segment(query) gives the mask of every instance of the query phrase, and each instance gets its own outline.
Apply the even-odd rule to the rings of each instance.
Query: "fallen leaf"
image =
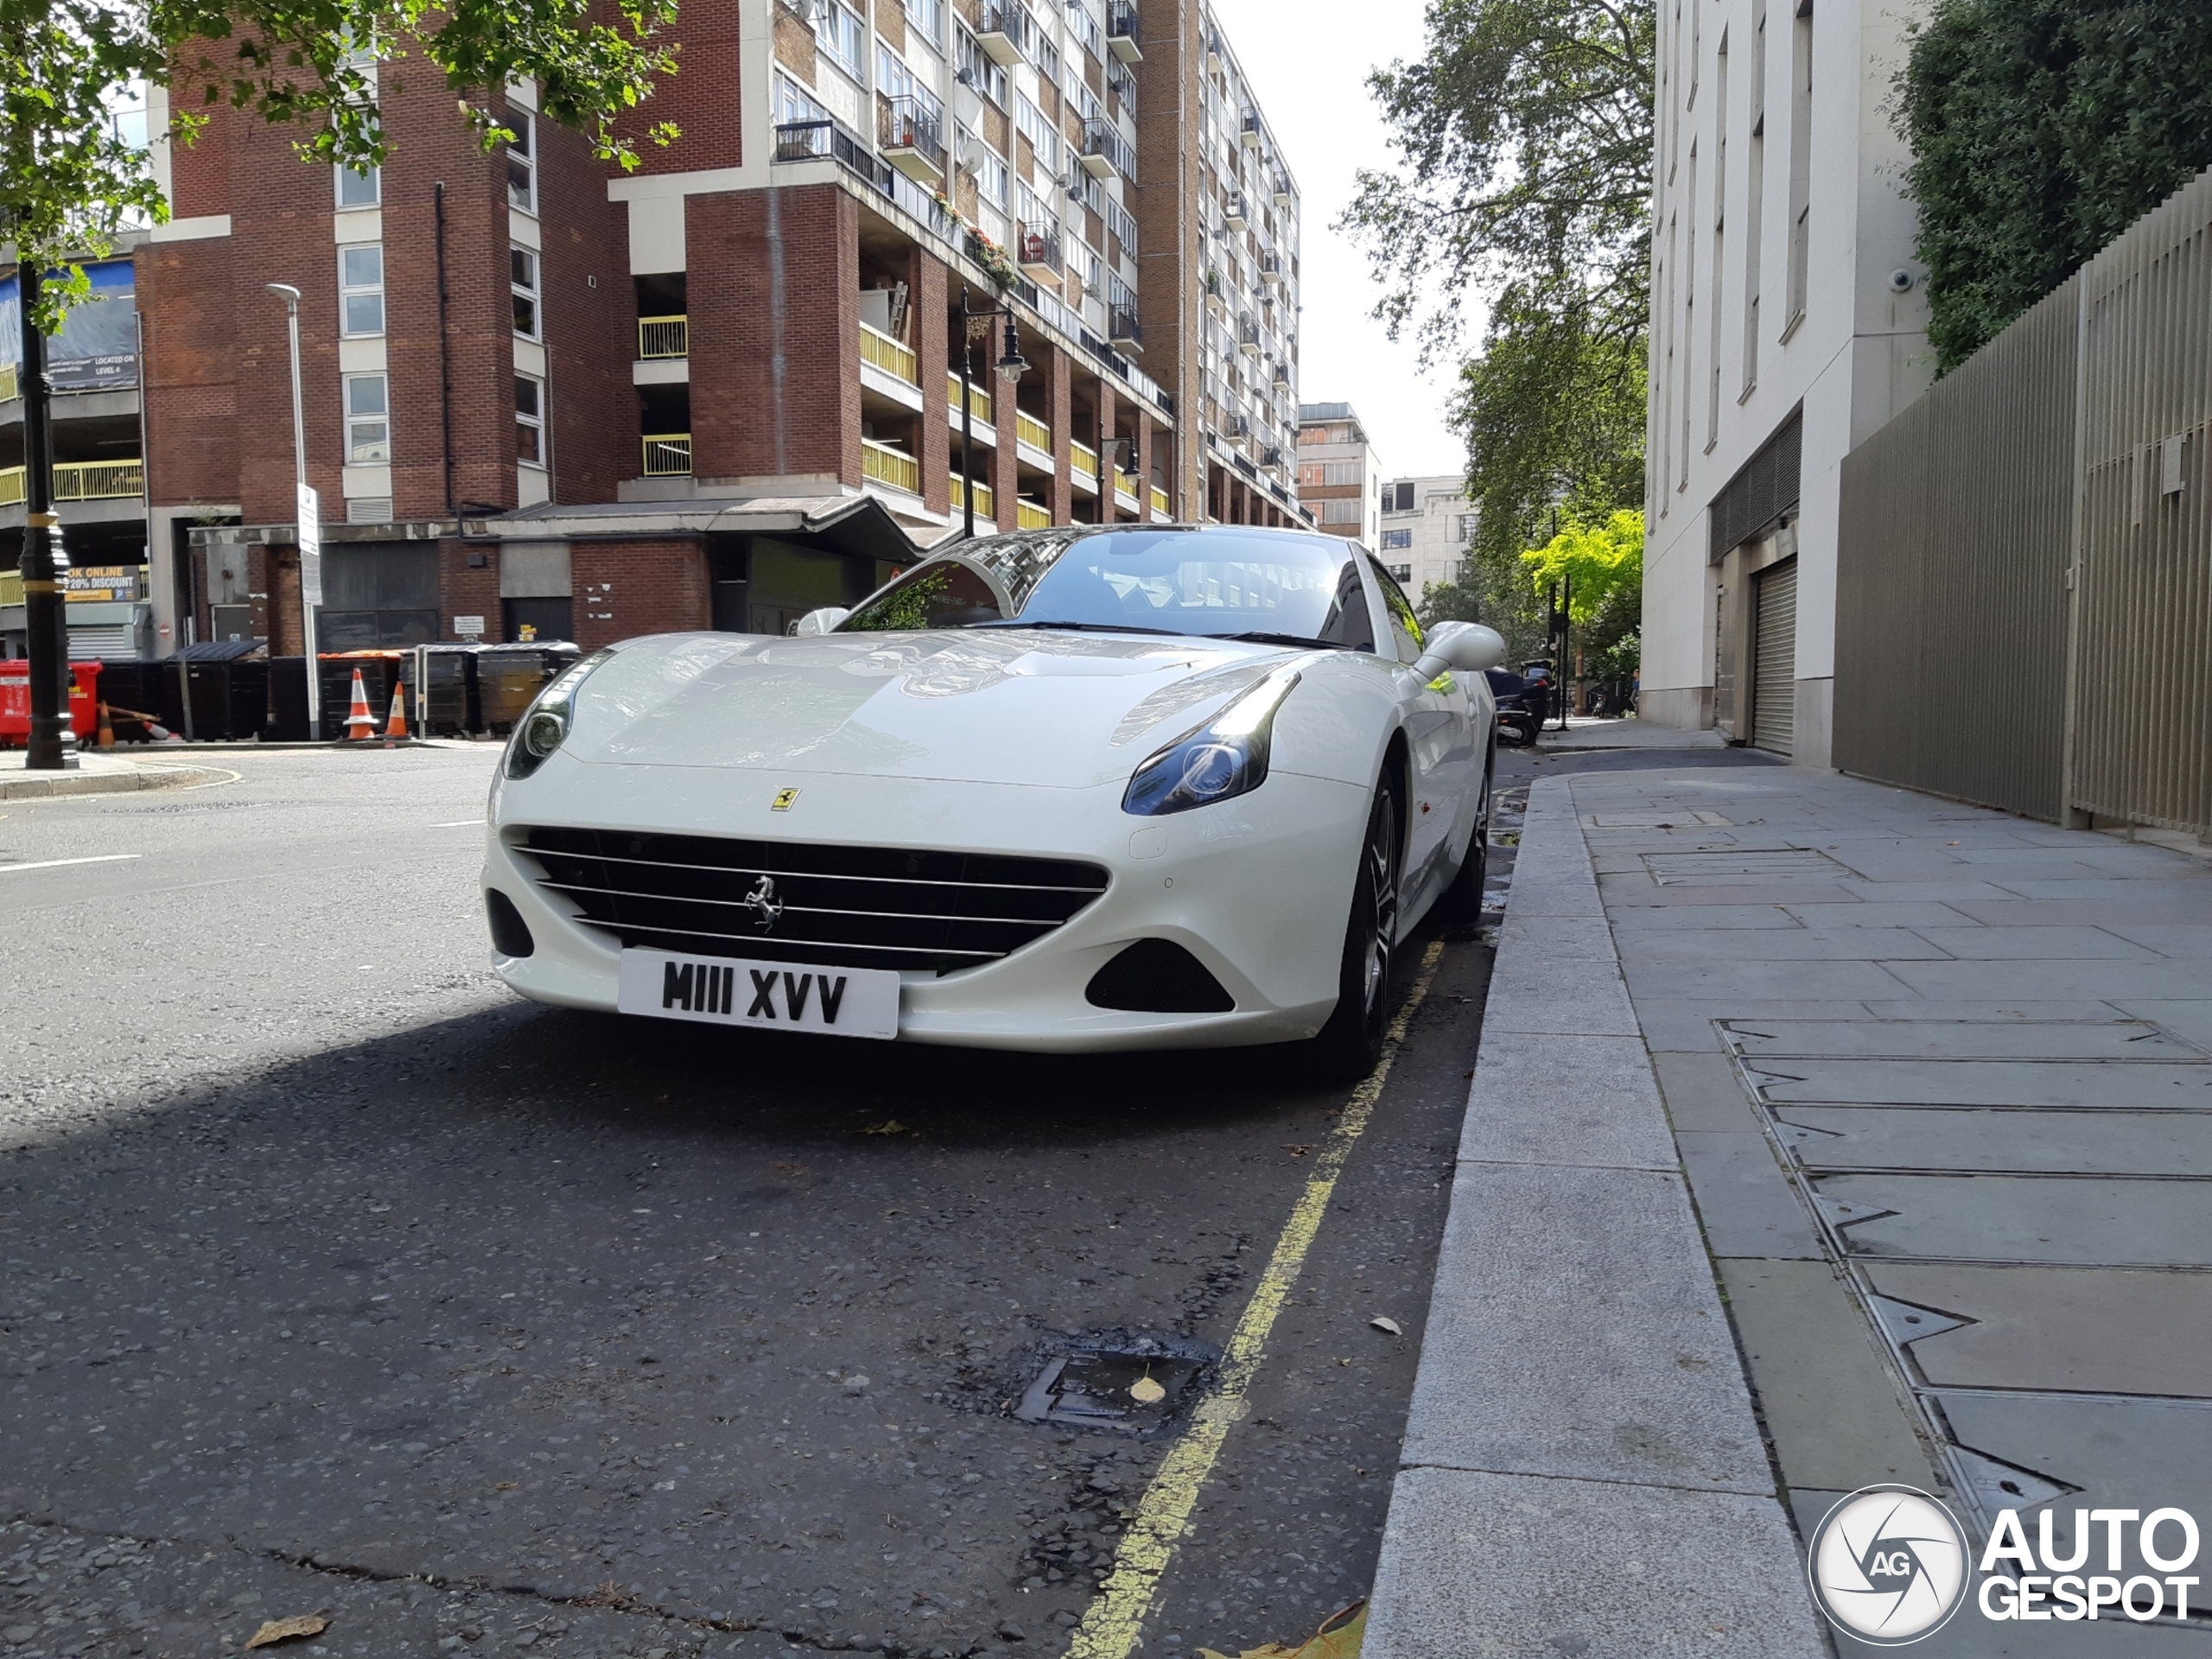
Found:
[[[494,1491],[508,1491],[518,1489],[518,1483],[512,1481],[502,1481],[495,1484]]]
[[[1367,1605],[1363,1599],[1339,1611],[1324,1621],[1315,1637],[1295,1649],[1274,1642],[1244,1652],[1236,1659],[1358,1659],[1365,1632]],[[1206,1659],[1230,1659],[1230,1656],[1202,1647],[1197,1651]]]
[[[910,1132],[894,1117],[879,1123],[864,1127],[860,1133],[865,1135],[883,1136],[903,1135]]]
[[[1378,1316],[1370,1321],[1371,1326],[1394,1336],[1403,1336],[1402,1329],[1398,1323],[1386,1316]]]
[[[327,1619],[319,1615],[308,1615],[278,1620],[266,1621],[244,1645],[248,1649],[274,1645],[289,1640],[309,1638],[319,1636],[329,1627]]]
[[[1281,1147],[1294,1157],[1303,1157],[1311,1148],[1311,1143],[1287,1143]]]
[[[1166,1389],[1159,1382],[1147,1376],[1141,1378],[1130,1386],[1129,1392],[1131,1397],[1140,1403],[1147,1405],[1156,1403],[1166,1397]]]

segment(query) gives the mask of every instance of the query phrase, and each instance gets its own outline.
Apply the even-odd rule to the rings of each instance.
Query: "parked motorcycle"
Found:
[[[1522,676],[1500,668],[1485,671],[1497,705],[1497,728],[1500,741],[1525,747],[1535,746],[1542,719],[1528,704],[1529,683]]]

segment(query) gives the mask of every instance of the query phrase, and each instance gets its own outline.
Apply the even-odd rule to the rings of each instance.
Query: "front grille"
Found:
[[[522,849],[543,868],[540,885],[570,899],[583,924],[612,934],[623,944],[690,954],[950,972],[995,961],[1052,931],[1094,900],[1108,886],[1105,869],[1083,861],[536,826],[523,832]]]

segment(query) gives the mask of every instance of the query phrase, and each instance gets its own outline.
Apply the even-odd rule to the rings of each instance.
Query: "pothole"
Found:
[[[1203,1392],[1203,1384],[1221,1356],[1214,1345],[1173,1333],[1114,1330],[1075,1334],[1054,1339],[1029,1352],[1031,1363],[1011,1414],[1022,1421],[1149,1438],[1179,1419]]]

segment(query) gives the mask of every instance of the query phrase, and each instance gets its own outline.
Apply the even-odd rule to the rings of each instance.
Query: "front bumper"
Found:
[[[1279,771],[1251,794],[1192,811],[1148,820],[1121,811],[1123,782],[1075,790],[814,773],[787,812],[769,810],[779,780],[738,768],[589,765],[556,753],[531,779],[503,782],[495,794],[483,881],[514,903],[536,942],[529,957],[493,957],[497,972],[517,992],[537,1001],[612,1012],[615,1008],[620,946],[608,935],[577,922],[572,905],[538,887],[538,866],[516,845],[524,827],[547,825],[1079,859],[1109,871],[1106,892],[1064,925],[1001,960],[943,977],[920,971],[901,976],[900,1039],[1049,1052],[1255,1045],[1312,1037],[1332,1013],[1357,852],[1370,806],[1363,789]],[[1211,1014],[1139,1013],[1095,1008],[1084,996],[1091,976],[1125,946],[1145,938],[1173,941],[1200,960],[1235,999],[1232,1011]]]

